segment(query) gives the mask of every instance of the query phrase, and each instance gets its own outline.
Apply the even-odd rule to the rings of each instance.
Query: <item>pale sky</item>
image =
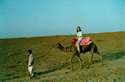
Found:
[[[0,38],[6,38],[25,37],[31,37],[44,36],[63,35],[67,35],[76,34],[76,30],[77,26],[80,26],[84,34],[85,33],[95,33],[110,32],[125,31],[125,7],[124,0],[0,0]]]

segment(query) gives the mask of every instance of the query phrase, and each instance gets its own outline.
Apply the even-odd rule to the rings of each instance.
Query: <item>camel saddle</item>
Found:
[[[92,42],[90,39],[90,37],[86,37],[85,39],[84,37],[80,43],[80,46],[86,45],[90,45]],[[75,46],[77,47],[77,42],[75,42]]]

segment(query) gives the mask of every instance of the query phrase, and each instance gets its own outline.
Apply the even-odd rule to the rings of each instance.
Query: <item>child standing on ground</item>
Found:
[[[35,73],[34,75],[34,58],[32,52],[32,50],[28,50],[29,54],[29,55],[28,68],[29,71],[31,75],[31,78],[34,77]]]

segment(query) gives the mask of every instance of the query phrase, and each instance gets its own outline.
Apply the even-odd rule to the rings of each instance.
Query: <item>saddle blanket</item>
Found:
[[[80,46],[86,45],[90,45],[92,42],[90,39],[90,37],[86,37],[85,39],[84,37],[80,43]],[[75,44],[76,48],[77,46],[77,41]]]

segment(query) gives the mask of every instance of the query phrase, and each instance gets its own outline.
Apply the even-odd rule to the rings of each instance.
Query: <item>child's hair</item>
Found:
[[[32,51],[30,48],[28,51],[31,55]]]
[[[80,31],[82,31],[79,25],[77,28],[77,31],[78,33],[78,29],[79,27]]]

